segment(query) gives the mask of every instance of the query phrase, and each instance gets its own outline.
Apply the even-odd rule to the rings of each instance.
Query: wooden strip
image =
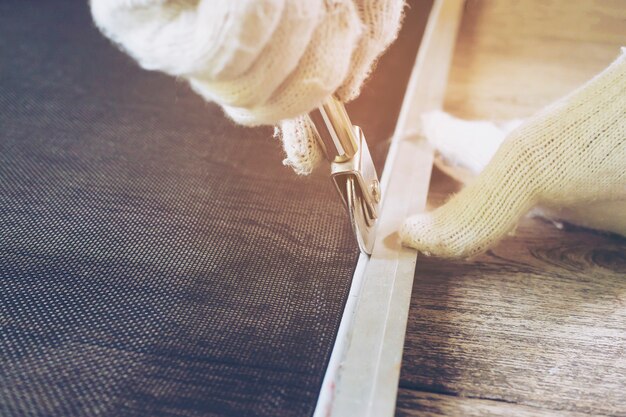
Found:
[[[589,417],[589,414],[571,412],[563,410],[545,409],[486,399],[460,397],[458,396],[399,389],[396,417],[438,417],[447,416],[482,417],[500,417],[504,416],[527,417]]]
[[[562,409],[599,415],[626,415],[626,241],[622,238],[605,236],[580,229],[560,230],[541,220],[525,219],[518,228],[515,237],[507,239],[491,251],[470,262],[425,259],[420,262],[411,303],[411,316],[407,331],[401,382],[402,386],[442,391],[475,397],[484,397],[536,407]]]
[[[441,107],[456,34],[462,12],[463,0],[435,0],[407,90],[382,179],[383,189],[383,205],[377,233],[377,240],[370,259],[362,257],[358,269],[365,263],[363,275],[354,279],[362,287],[354,310],[343,313],[352,318],[344,336],[347,343],[340,343],[343,355],[336,375],[325,379],[332,382],[327,403],[319,402],[315,415],[350,416],[391,416],[394,412],[407,317],[417,252],[402,247],[395,233],[408,215],[423,209],[425,204],[433,158],[432,151],[422,139],[414,133],[419,126],[419,113]]]
[[[540,410],[565,410],[593,415],[626,415],[626,240],[574,228],[558,229],[548,222],[525,218],[516,229],[515,236],[506,239],[486,254],[471,260],[457,261],[422,258],[415,276],[402,368],[401,387],[451,393],[461,396],[492,399]],[[626,36],[626,9],[623,2],[602,1],[573,3],[566,0],[488,1],[467,0],[446,94],[446,110],[464,118],[513,118],[532,114],[556,98],[566,95],[612,62]],[[429,205],[434,208],[459,191],[459,186],[434,173],[429,192]],[[414,415],[429,415],[424,403],[411,403],[415,406]],[[472,415],[468,412],[449,412],[453,415]],[[402,405],[405,415],[410,404],[405,401]]]
[[[513,237],[508,238],[491,251],[471,261],[457,261],[423,258],[415,277],[401,376],[401,387],[446,392],[462,396],[484,398],[545,410],[565,410],[592,415],[626,415],[626,240],[577,228],[558,229],[540,219],[524,219]],[[428,206],[435,207],[443,203],[459,186],[434,172]],[[428,415],[420,403],[413,403],[415,415]],[[406,415],[410,403],[400,401]]]
[[[503,120],[530,116],[535,112],[578,87],[602,70],[618,56],[620,47],[626,43],[626,2],[605,0],[591,1],[551,0],[497,0],[468,0],[463,17],[448,84],[444,108],[449,112],[466,119],[480,119]]]

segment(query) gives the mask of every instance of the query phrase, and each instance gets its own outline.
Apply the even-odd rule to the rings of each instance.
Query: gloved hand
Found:
[[[321,157],[321,152],[304,115],[315,108],[332,93],[345,103],[359,95],[362,82],[368,77],[375,61],[397,36],[404,4],[402,0],[91,0],[91,9],[94,20],[101,31],[135,59],[145,69],[161,71],[188,80],[192,88],[206,99],[218,103],[233,120],[244,125],[278,125],[287,156],[284,162],[301,174],[309,173]]]
[[[405,244],[425,253],[445,257],[468,257],[482,252],[490,248],[515,227],[519,219],[537,204],[562,213],[564,208],[582,218],[581,206],[591,207],[587,215],[611,215],[607,210],[626,210],[626,48],[622,48],[622,53],[609,67],[573,93],[543,110],[512,131],[480,175],[451,200],[431,213],[415,215],[406,220],[400,233]],[[607,219],[588,220],[587,225],[603,225],[602,228],[626,235],[623,211],[611,213],[618,221]]]

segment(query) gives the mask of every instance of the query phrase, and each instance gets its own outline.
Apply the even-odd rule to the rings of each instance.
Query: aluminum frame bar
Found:
[[[417,255],[415,251],[401,246],[397,232],[403,220],[409,215],[424,210],[433,162],[433,151],[421,136],[420,115],[425,112],[442,108],[450,65],[465,0],[435,0],[427,24],[407,88],[382,177],[382,205],[376,240],[370,257],[360,255],[336,341],[322,386],[314,416],[350,417],[354,416],[371,417],[393,416],[395,408],[404,340]]]

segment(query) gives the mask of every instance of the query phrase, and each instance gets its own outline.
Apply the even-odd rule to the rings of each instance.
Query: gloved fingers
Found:
[[[193,89],[206,99],[218,103],[234,121],[249,126],[281,123],[287,156],[286,163],[300,173],[309,173],[320,153],[310,128],[301,116],[318,106],[329,96],[337,92],[347,100],[355,97],[373,62],[396,36],[402,14],[403,0],[309,0],[305,2],[282,0],[90,0],[93,17],[99,28],[147,69],[162,71],[188,80]]]
[[[146,69],[163,71],[171,75],[188,77],[195,75],[211,80],[235,77],[248,70],[262,52],[276,31],[283,16],[286,0],[105,0],[91,0],[91,9],[94,20],[102,32],[117,43]],[[313,27],[315,22],[310,22],[309,26]]]
[[[311,120],[306,116],[301,116],[294,119],[286,120],[282,121],[276,129],[275,136],[279,137],[282,141],[286,157],[283,161],[284,165],[289,166],[299,175],[309,175],[319,163],[323,156],[323,152],[319,144],[319,139],[317,136],[317,132],[311,124]]]
[[[303,2],[280,0],[91,0],[92,13],[96,23],[105,34],[116,42],[146,69],[162,71],[189,80],[193,89],[208,100],[218,102],[235,121],[246,125],[275,124],[281,120],[294,118],[311,110],[336,91],[351,73],[351,58],[363,33],[364,26],[353,0],[310,0]],[[363,9],[364,16],[376,23],[371,10]],[[367,31],[376,34],[380,25],[372,23]],[[367,71],[362,62],[358,71]],[[377,47],[374,56],[383,51]]]
[[[224,106],[226,113],[235,121],[244,125],[274,124],[284,119],[292,119],[310,111],[322,103],[324,99],[333,94],[346,78],[351,69],[350,65],[352,53],[362,34],[363,27],[354,4],[351,0],[325,0],[325,9],[308,45],[297,66],[282,82],[268,100],[260,105],[250,107]]]
[[[529,211],[537,202],[538,196],[536,167],[523,156],[527,149],[516,141],[510,141],[504,143],[482,173],[468,186],[442,206],[432,212],[412,216],[404,222],[400,234],[404,244],[426,254],[448,258],[469,257],[485,251],[513,230],[519,219]]]
[[[214,77],[207,67],[206,74],[200,69],[189,78],[192,88],[206,99],[219,103],[225,106],[250,108],[264,105],[299,64],[311,41],[319,20],[324,12],[322,0],[310,0],[305,3],[294,1],[287,1],[284,6],[280,20],[263,50],[249,67],[239,74],[232,70],[223,71],[224,77]],[[260,30],[254,28],[248,28],[249,36],[252,36]]]
[[[400,232],[403,244],[413,248],[424,254],[447,258],[465,258],[479,254],[487,250],[513,230],[520,218],[530,210],[534,203],[524,190],[509,193],[511,183],[489,185],[490,179],[481,181],[479,176],[476,184],[464,189],[445,204],[432,212],[414,215],[405,220]]]
[[[373,63],[396,38],[400,25],[405,4],[403,0],[356,0],[354,9],[362,24],[362,33],[352,47],[350,62],[344,61],[343,65],[348,65],[349,69],[343,83],[334,93],[342,100],[346,102],[358,97],[362,83],[369,75]],[[301,175],[306,175],[310,173],[322,158],[322,151],[316,138],[317,132],[309,126],[310,120],[306,117],[300,117],[281,122],[279,131],[283,141],[283,145],[287,156],[283,163],[293,168],[295,172]],[[322,99],[333,89],[335,85],[329,84],[330,88],[319,95]],[[356,28],[356,21],[351,18],[352,23]]]
[[[362,85],[372,71],[376,61],[396,38],[401,24],[405,4],[404,0],[355,0],[357,10],[364,27],[364,32],[357,45],[352,55],[351,70],[346,79],[336,92],[337,97],[345,102],[355,99],[360,93]]]
[[[405,244],[424,252],[446,257],[470,256],[486,250],[514,228],[519,218],[537,204],[556,210],[603,201],[609,202],[626,200],[626,171],[623,166],[626,159],[626,55],[623,51],[614,62],[584,85],[565,97],[540,111],[512,132],[500,147],[483,172],[469,186],[443,206],[431,213],[411,217],[405,222],[401,233]]]

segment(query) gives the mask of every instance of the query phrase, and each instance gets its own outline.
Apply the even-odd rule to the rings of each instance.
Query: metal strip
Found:
[[[433,152],[420,137],[420,113],[442,107],[450,63],[465,0],[435,0],[407,89],[382,178],[383,200],[376,241],[371,257],[360,256],[348,300],[313,417],[331,416],[338,417],[350,416],[375,417],[393,416],[395,407],[405,333],[417,252],[401,246],[396,233],[404,219],[410,214],[423,210],[425,205],[433,159]]]

